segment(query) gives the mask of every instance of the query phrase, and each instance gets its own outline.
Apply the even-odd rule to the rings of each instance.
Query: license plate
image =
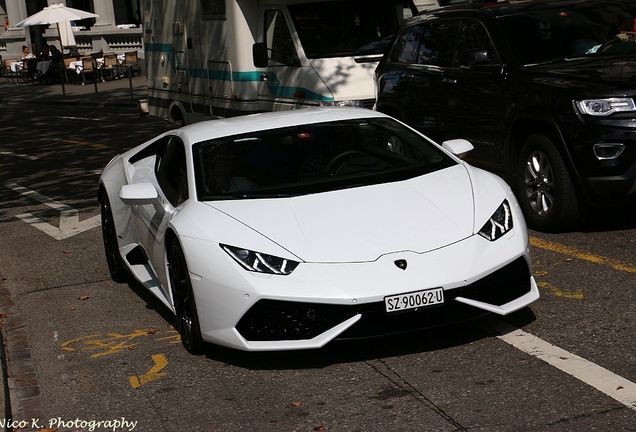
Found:
[[[444,295],[443,288],[435,288],[408,293],[390,296],[384,298],[386,311],[388,313],[420,308],[444,303]]]

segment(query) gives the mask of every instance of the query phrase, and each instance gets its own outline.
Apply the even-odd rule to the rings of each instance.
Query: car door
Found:
[[[402,96],[404,115],[407,123],[434,139],[440,139],[445,120],[447,107],[447,96],[442,89],[445,78],[445,70],[452,65],[452,49],[458,23],[458,20],[451,19],[449,20],[441,20],[427,21],[419,26],[419,44],[416,54],[415,62],[408,67],[407,76],[408,83]]]
[[[445,69],[441,90],[446,95],[447,101],[443,131],[443,139],[464,138],[474,144],[474,150],[467,155],[466,160],[491,170],[503,170],[503,119],[506,115],[503,87],[508,85],[504,80],[501,56],[497,51],[487,30],[483,23],[475,19],[463,19],[460,25],[453,54],[453,67]]]
[[[158,141],[154,170],[156,185],[162,206],[149,205],[137,206],[137,230],[141,244],[146,252],[152,270],[162,283],[161,288],[167,300],[171,298],[167,291],[165,260],[165,235],[168,224],[174,216],[177,210],[188,198],[187,166],[185,148],[181,139],[175,136],[167,136]]]

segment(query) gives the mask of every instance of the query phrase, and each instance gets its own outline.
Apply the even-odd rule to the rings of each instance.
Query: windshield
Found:
[[[402,180],[421,175],[453,165],[454,161],[428,140],[390,119],[364,119],[312,124],[258,132],[204,141],[193,145],[193,153],[198,200],[232,199],[272,197],[307,194]]]
[[[353,0],[347,1],[309,3],[290,5],[288,7],[296,30],[307,57],[312,58],[375,54],[383,54],[387,49],[393,36],[403,19],[411,15],[413,11],[408,7],[411,2],[391,0],[370,0],[361,1]]]
[[[559,8],[539,9],[523,14],[500,17],[499,23],[505,36],[515,52],[519,54],[524,64],[534,64],[575,57],[614,54],[622,54],[636,51],[635,32],[636,2],[608,2],[586,2]]]

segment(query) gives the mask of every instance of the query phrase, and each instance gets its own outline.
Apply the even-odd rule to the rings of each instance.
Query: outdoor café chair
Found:
[[[12,58],[10,59],[5,59],[3,63],[4,69],[4,73],[7,80],[7,84],[10,80],[12,82],[10,83],[15,83],[19,78],[19,74],[18,72],[14,72],[11,68],[11,64],[18,61],[17,58]]]
[[[82,63],[82,69],[81,73],[82,77],[82,83],[86,85],[86,74],[90,74],[93,82],[99,81],[99,70],[97,69],[95,60],[91,56],[81,57]]]

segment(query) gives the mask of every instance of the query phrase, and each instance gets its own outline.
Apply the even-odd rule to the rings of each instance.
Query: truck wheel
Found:
[[[527,222],[531,228],[544,231],[555,231],[566,227],[570,227],[578,221],[579,215],[579,208],[575,191],[565,164],[561,156],[552,141],[547,136],[536,134],[527,138],[520,153],[517,175],[517,194]]]

